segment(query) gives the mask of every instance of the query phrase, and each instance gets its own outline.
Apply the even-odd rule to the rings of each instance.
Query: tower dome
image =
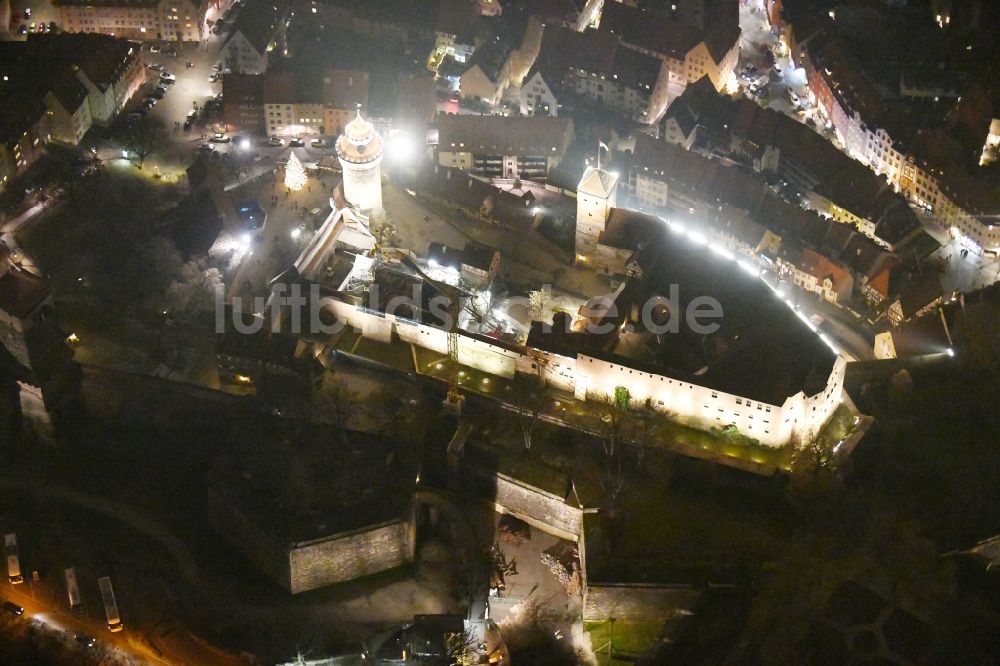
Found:
[[[356,117],[345,126],[343,134],[336,141],[336,151],[343,171],[344,195],[348,202],[363,210],[379,210],[382,206],[380,164],[383,153],[382,141],[372,124],[362,117],[359,106]]]

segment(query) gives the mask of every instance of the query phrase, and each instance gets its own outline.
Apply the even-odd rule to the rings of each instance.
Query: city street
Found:
[[[72,635],[92,636],[97,639],[102,646],[110,646],[113,652],[118,652],[151,664],[173,664],[132,638],[128,631],[111,633],[101,619],[86,615],[76,616],[60,608],[56,601],[50,596],[50,592],[37,583],[27,580],[21,585],[5,585],[0,595],[3,600],[8,600],[22,607],[24,612],[19,621],[40,623],[52,630]],[[35,591],[36,584],[42,589]]]
[[[827,129],[815,105],[811,104],[805,70],[793,68],[786,54],[780,56],[781,46],[777,37],[771,30],[764,12],[758,3],[748,3],[740,5],[740,21],[741,31],[739,72],[747,65],[752,65],[758,72],[757,76],[767,75],[768,81],[765,87],[766,94],[759,97],[750,96],[764,107],[773,109],[809,126],[842,149],[831,129]],[[790,99],[789,90],[798,97],[800,103],[794,104]],[[773,70],[768,51],[775,55],[774,62],[777,67]]]
[[[967,252],[963,255],[963,246],[959,241],[948,239],[936,253],[943,263],[944,271],[941,277],[942,289],[946,294],[953,291],[968,292],[988,286],[1000,280],[1000,258],[977,255],[971,252]]]

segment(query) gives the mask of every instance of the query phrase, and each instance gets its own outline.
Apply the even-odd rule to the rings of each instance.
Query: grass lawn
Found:
[[[724,456],[750,461],[762,465],[779,468],[787,468],[789,464],[789,454],[786,448],[774,448],[752,443],[740,435],[733,436],[719,435],[678,424],[670,437],[671,443],[679,444],[682,452],[687,453],[683,448],[688,446]],[[665,448],[670,449],[670,443],[665,443]]]
[[[607,621],[601,622],[586,622],[583,627],[590,635],[592,647],[597,655],[598,665],[634,663],[636,658],[657,642],[663,623],[662,619],[652,621],[618,621],[614,622],[613,640],[614,638],[612,657],[608,656],[608,649],[612,636],[611,623]]]

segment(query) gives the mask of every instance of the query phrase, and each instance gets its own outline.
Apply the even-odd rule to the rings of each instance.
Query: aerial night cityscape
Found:
[[[1000,665],[1000,0],[0,0],[0,522],[7,576],[0,580],[0,666],[511,666]]]

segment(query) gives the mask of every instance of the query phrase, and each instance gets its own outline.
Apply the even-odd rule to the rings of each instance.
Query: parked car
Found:
[[[324,148],[327,146],[327,142],[324,139],[318,138],[317,139],[313,139],[310,143],[311,146],[315,148]]]
[[[210,142],[217,143],[229,143],[232,139],[223,133],[214,133],[210,139]]]
[[[303,147],[306,143],[300,138],[294,138],[289,141],[289,147]]]
[[[273,136],[268,138],[268,145],[273,146],[280,146],[284,145],[283,140],[279,137]]]
[[[161,47],[157,44],[154,44],[150,46],[150,52],[156,54],[154,53],[158,53],[161,51]]]
[[[198,146],[198,151],[205,153],[215,152],[215,148],[209,143],[203,143]]]
[[[155,71],[162,71],[163,67],[157,63],[149,63],[145,66],[148,68]]]
[[[209,74],[208,79],[209,83],[214,83],[218,81],[219,79],[219,74],[213,72]]]
[[[186,130],[190,130],[192,127],[194,122],[192,118],[187,118],[183,124],[183,129]]]
[[[24,609],[18,605],[10,601],[5,601],[3,604],[3,609],[7,612],[18,617],[24,613]]]
[[[168,72],[165,71],[161,73],[160,78],[161,83],[172,84],[176,82],[176,76]]]
[[[155,90],[150,93],[151,97],[156,98],[154,99],[160,100],[164,97],[166,92],[164,88],[158,86]]]

